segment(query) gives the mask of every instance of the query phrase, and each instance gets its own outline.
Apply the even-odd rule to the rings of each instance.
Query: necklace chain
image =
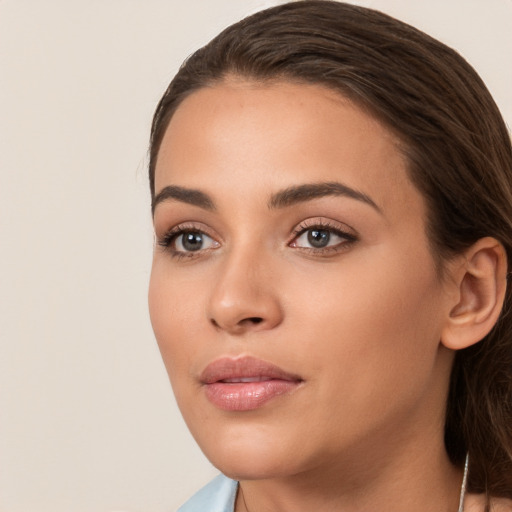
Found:
[[[464,467],[463,478],[462,482],[461,487],[458,512],[464,512],[464,502],[467,486],[467,480],[469,464],[469,454],[467,453],[466,455]]]
[[[467,485],[467,479],[469,464],[469,454],[467,454],[465,460],[463,476],[460,493],[459,502],[458,512],[464,512],[464,503]],[[249,510],[246,503],[245,498],[242,487],[240,485],[239,489],[244,507],[245,508],[245,512],[249,512]]]

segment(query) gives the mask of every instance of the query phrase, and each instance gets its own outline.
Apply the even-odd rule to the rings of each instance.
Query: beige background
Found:
[[[172,511],[215,473],[195,446],[176,409],[149,324],[146,301],[152,241],[146,173],[146,151],[151,115],[157,101],[182,59],[232,21],[260,8],[277,3],[258,0],[31,0],[0,0],[0,508],[0,512],[155,512]],[[510,126],[512,119],[512,0],[367,0],[359,3],[377,8],[413,23],[455,47],[474,65],[487,82]]]

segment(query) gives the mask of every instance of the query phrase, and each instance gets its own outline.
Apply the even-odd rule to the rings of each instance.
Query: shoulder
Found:
[[[238,486],[237,482],[228,478],[223,475],[219,475],[195,494],[183,505],[179,508],[177,512],[233,512]]]
[[[485,505],[485,496],[481,494],[468,494],[466,497],[466,504],[465,502],[464,512],[483,512],[486,510]],[[491,498],[491,503],[490,512],[512,512],[512,500],[504,498]]]

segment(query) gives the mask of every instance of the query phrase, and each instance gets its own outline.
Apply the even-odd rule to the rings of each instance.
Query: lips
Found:
[[[251,357],[243,357],[241,358],[221,358],[208,365],[200,375],[200,380],[203,385],[207,399],[214,405],[224,410],[233,411],[247,411],[257,409],[278,396],[292,392],[300,386],[303,381],[299,376],[287,372],[277,366],[262,360]]]

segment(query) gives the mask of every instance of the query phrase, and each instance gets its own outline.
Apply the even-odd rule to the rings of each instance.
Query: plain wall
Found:
[[[183,59],[226,25],[257,9],[279,3],[256,0],[45,0],[0,0],[0,512],[161,512],[173,510],[216,473],[196,447],[177,410],[151,329],[146,298],[152,248],[146,153],[151,116],[158,99]],[[380,9],[413,24],[455,47],[476,67],[488,85],[510,127],[512,120],[512,0],[432,0],[424,3],[407,0],[370,0],[357,3]]]

